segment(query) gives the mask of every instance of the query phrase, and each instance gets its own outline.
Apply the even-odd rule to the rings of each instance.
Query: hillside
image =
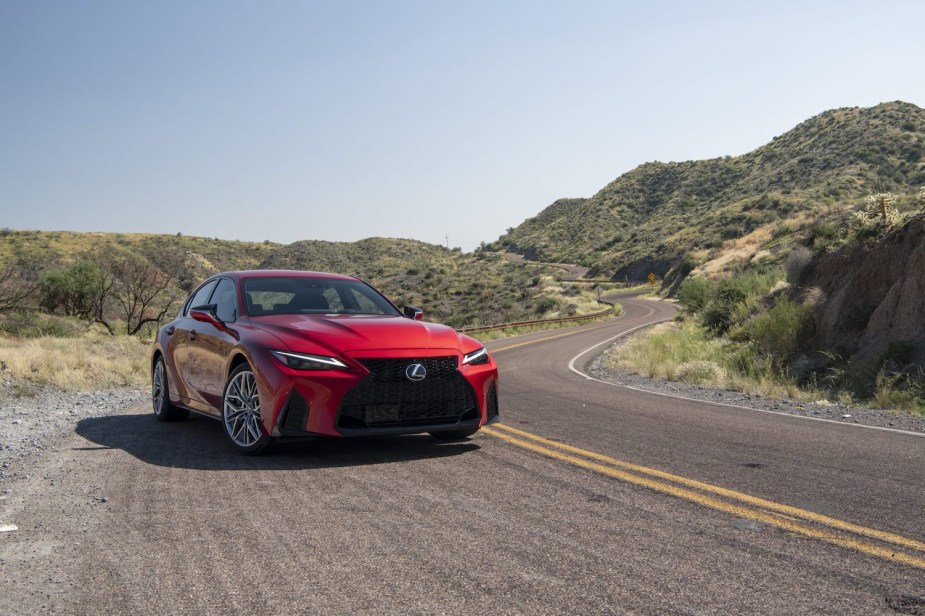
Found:
[[[0,232],[0,267],[14,264],[29,277],[48,270],[59,269],[82,259],[105,254],[109,258],[119,255],[137,255],[174,276],[178,287],[187,293],[214,272],[257,267],[269,255],[279,249],[281,245],[268,242],[257,243],[178,235],[29,231],[16,231],[5,229]]]
[[[340,272],[357,276],[371,282],[397,303],[424,307],[426,318],[456,326],[492,324],[594,311],[599,307],[576,289],[563,289],[554,279],[561,276],[560,270],[536,265],[513,264],[500,256],[467,254],[414,240],[371,238],[357,242],[302,241],[287,245],[233,241],[175,235],[17,231],[7,229],[0,232],[0,273],[12,268],[17,280],[34,280],[50,272],[59,272],[78,262],[111,263],[124,259],[151,265],[171,278],[170,287],[159,301],[183,298],[208,275],[225,270],[283,268]],[[33,309],[41,301],[37,294],[32,294]]]
[[[300,241],[278,249],[260,263],[259,268],[312,269],[343,273],[360,277],[382,290],[396,303],[422,306],[430,318],[456,326],[499,323],[534,318],[541,305],[558,310],[559,302],[542,299],[558,297],[540,285],[541,279],[555,271],[545,267],[517,265],[497,256],[474,255],[410,239],[370,238],[355,242]]]
[[[560,199],[486,248],[522,254],[530,259],[575,263],[591,267],[590,275],[643,281],[650,271],[663,277],[686,260],[694,265],[719,257],[725,243],[756,232],[764,242],[792,234],[808,234],[814,225],[838,219],[872,192],[891,191],[903,194],[925,182],[925,110],[909,103],[889,102],[870,108],[844,108],[821,113],[746,155],[699,161],[645,164],[621,176],[588,199]]]

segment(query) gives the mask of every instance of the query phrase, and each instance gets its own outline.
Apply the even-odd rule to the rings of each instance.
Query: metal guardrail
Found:
[[[608,309],[599,312],[571,317],[565,317],[553,319],[543,319],[527,321],[506,323],[492,326],[465,328],[460,328],[456,330],[462,333],[475,333],[493,331],[523,326],[553,324],[572,322],[578,322],[598,318],[612,313],[614,309],[614,304],[605,300],[599,300],[599,303],[611,305]]]

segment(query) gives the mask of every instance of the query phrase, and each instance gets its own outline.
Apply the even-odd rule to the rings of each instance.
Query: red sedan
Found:
[[[191,410],[221,420],[226,435],[236,450],[257,454],[279,437],[429,433],[438,438],[462,439],[476,432],[480,427],[498,420],[497,367],[481,343],[444,325],[422,322],[422,311],[407,305],[400,310],[371,286],[355,278],[327,273],[292,271],[245,271],[220,273],[208,279],[190,295],[176,319],[159,329],[152,355],[152,396],[155,415],[161,421],[185,419]]]

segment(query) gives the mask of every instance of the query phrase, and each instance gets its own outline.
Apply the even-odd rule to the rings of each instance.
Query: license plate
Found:
[[[400,419],[400,405],[370,405],[366,407],[366,418],[367,422],[372,423],[395,421]]]

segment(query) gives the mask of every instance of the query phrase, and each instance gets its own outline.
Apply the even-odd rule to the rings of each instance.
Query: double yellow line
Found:
[[[767,524],[800,535],[921,569],[925,569],[925,543],[895,534],[865,527],[820,514],[642,466],[540,437],[502,424],[483,428],[483,432],[518,447],[629,483],[692,502],[709,508]]]

